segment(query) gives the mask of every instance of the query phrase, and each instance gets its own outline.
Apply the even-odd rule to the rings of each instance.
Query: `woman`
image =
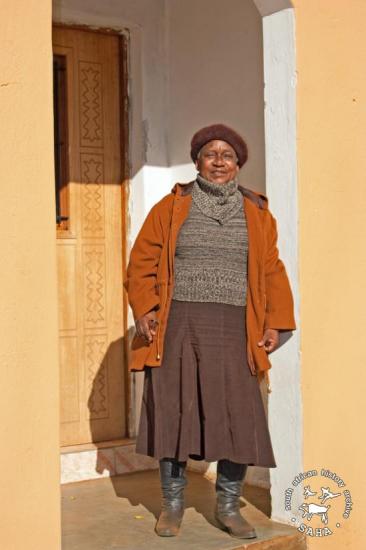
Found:
[[[218,462],[216,487],[217,497],[215,516],[219,526],[237,538],[255,538],[255,529],[240,515],[239,504],[242,486],[248,465],[276,467],[259,386],[260,379],[265,376],[268,384],[269,354],[279,345],[279,331],[295,329],[292,295],[284,266],[278,256],[276,222],[268,210],[266,197],[238,185],[237,174],[247,159],[247,146],[239,134],[221,123],[198,130],[191,140],[191,156],[198,170],[197,180],[185,185],[178,184],[149,213],[132,249],[125,283],[136,324],[136,332],[131,351],[131,370],[145,370],[144,390],[136,452],[159,459],[163,504],[155,531],[161,536],[173,536],[178,533],[184,511],[185,468],[188,458]]]

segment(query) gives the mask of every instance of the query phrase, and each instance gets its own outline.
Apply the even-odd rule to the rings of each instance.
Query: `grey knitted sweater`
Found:
[[[216,184],[209,182],[198,175],[192,190],[192,202],[189,214],[181,228],[177,239],[174,268],[175,279],[173,299],[184,301],[207,302],[216,302],[242,306],[246,304],[248,239],[246,222],[243,210],[243,199],[236,180],[225,184]]]

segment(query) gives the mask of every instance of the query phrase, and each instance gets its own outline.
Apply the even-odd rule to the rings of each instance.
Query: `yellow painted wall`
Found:
[[[365,459],[366,455],[364,402],[366,362],[366,67],[366,2],[362,0],[295,0],[298,79],[298,159],[300,234],[300,270],[304,435],[304,469],[324,467],[336,472],[346,481],[354,504],[350,519],[343,523],[336,534],[326,539],[310,541],[309,548],[366,549],[365,522],[365,479]]]
[[[0,81],[1,156],[0,169],[1,236],[0,335],[0,384],[1,388],[0,411],[1,424],[0,483],[0,546],[2,550],[48,549],[53,550],[60,548],[59,435],[59,373],[58,369],[55,233],[54,196],[53,156],[51,2],[47,0],[16,0],[2,5],[0,23],[1,76]]]

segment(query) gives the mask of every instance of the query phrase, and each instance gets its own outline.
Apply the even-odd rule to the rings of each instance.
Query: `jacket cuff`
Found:
[[[268,329],[285,330],[285,331],[290,330],[296,330],[296,324],[294,318],[291,316],[284,316],[282,312],[274,313],[276,312],[266,313],[264,324],[264,330]]]

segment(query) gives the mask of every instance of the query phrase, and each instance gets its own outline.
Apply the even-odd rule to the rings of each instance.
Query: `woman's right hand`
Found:
[[[153,337],[156,335],[156,331],[158,323],[156,316],[156,311],[152,310],[143,316],[135,322],[137,335],[143,338],[149,345],[153,341]]]

